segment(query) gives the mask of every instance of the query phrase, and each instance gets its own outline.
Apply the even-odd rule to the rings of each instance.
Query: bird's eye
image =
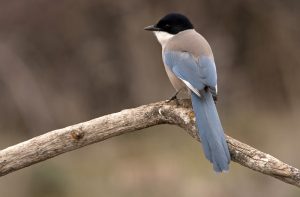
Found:
[[[170,26],[170,24],[166,24],[165,27],[169,28]]]

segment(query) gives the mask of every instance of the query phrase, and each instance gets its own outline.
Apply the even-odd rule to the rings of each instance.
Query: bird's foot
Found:
[[[217,94],[211,91],[211,90],[207,85],[205,88],[204,86],[204,91],[208,92],[209,90],[212,94],[212,96],[215,103],[216,104],[218,100]]]
[[[213,95],[213,99],[215,103],[216,104],[218,100],[218,99],[217,95]]]
[[[180,91],[177,91],[176,93],[169,98],[166,102],[167,103],[168,103],[175,100],[178,105],[178,103],[177,96]]]

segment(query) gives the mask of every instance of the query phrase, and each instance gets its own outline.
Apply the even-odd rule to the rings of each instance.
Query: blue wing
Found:
[[[213,58],[207,56],[203,56],[197,59],[188,52],[178,52],[166,51],[163,55],[164,62],[176,76],[182,80],[193,92],[199,95],[199,90],[202,90],[206,86],[210,87],[215,88],[217,84],[217,77],[215,64]]]

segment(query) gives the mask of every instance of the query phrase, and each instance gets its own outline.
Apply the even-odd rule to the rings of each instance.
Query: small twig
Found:
[[[80,148],[87,145],[105,140],[112,137],[160,124],[172,124],[177,125],[183,128],[193,137],[199,140],[194,122],[194,115],[190,107],[190,102],[187,100],[179,100],[178,106],[172,102],[168,103],[164,101],[146,105],[131,109],[124,110],[120,112],[108,115],[61,129],[52,131],[0,151],[0,177],[23,168],[59,155],[66,152]],[[296,168],[284,163],[272,156],[262,152],[248,145],[227,136],[230,151],[232,160],[244,166],[256,171],[269,175],[287,183],[300,187],[300,171]]]

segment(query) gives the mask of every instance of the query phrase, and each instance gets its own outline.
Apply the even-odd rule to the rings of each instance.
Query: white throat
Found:
[[[174,35],[171,34],[166,32],[160,31],[155,31],[154,33],[157,38],[157,39],[161,45],[162,47],[163,49],[167,43]]]

